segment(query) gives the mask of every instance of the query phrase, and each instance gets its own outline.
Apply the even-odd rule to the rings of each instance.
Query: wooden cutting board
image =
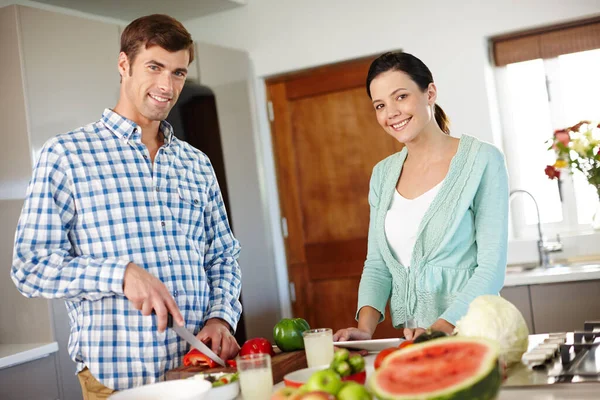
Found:
[[[281,382],[286,374],[307,367],[306,355],[304,350],[288,352],[278,352],[272,359],[272,371],[274,384]],[[224,372],[235,372],[235,369],[222,367],[214,368],[210,369],[201,367],[190,366],[188,367],[183,366],[166,372],[166,380],[184,379],[201,372],[203,373]]]

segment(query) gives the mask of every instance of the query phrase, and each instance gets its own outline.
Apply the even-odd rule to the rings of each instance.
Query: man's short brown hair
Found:
[[[176,52],[182,50],[189,50],[189,64],[194,60],[194,54],[193,41],[190,34],[180,22],[170,16],[161,14],[153,14],[136,19],[127,26],[122,33],[121,38],[121,47],[120,51],[126,54],[131,65],[143,45],[146,49],[150,47],[158,46],[170,52]]]

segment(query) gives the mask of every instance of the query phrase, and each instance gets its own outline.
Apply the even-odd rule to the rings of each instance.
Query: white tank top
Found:
[[[385,232],[387,241],[392,253],[400,263],[406,267],[410,267],[412,253],[419,227],[422,219],[440,188],[443,181],[436,186],[420,196],[414,199],[407,199],[394,190],[393,198],[385,217]]]

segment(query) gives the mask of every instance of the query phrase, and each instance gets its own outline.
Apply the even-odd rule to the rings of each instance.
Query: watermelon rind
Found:
[[[464,399],[487,400],[495,399],[499,390],[502,381],[501,372],[498,360],[500,351],[498,344],[494,341],[482,338],[473,338],[449,337],[434,340],[411,346],[400,351],[391,354],[385,358],[379,370],[377,370],[369,380],[369,387],[377,399],[384,400],[460,400]],[[471,377],[451,387],[432,392],[416,393],[405,395],[386,392],[376,385],[377,376],[383,371],[397,358],[404,358],[412,352],[417,353],[428,347],[434,347],[450,343],[458,343],[480,343],[487,347],[488,351],[481,363],[478,371]]]

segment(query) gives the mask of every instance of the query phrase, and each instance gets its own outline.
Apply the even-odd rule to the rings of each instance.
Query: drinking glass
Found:
[[[313,367],[329,365],[333,359],[334,351],[332,329],[328,328],[322,328],[320,329],[312,329],[303,332],[303,337],[308,367]]]
[[[236,360],[242,395],[245,400],[267,400],[271,398],[273,389],[273,381],[271,365],[271,358],[269,354],[248,354],[250,355],[238,356]]]

